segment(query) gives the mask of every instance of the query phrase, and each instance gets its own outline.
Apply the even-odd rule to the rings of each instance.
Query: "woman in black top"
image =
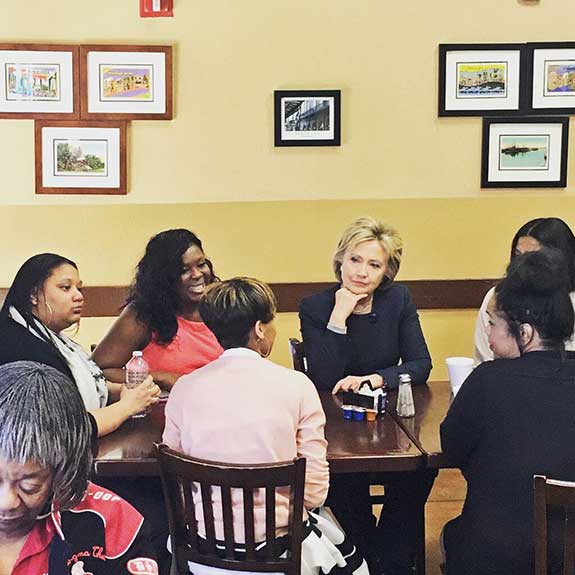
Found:
[[[425,383],[431,370],[431,360],[420,325],[418,315],[407,288],[393,283],[401,262],[402,240],[394,229],[370,217],[356,219],[344,232],[334,253],[333,266],[339,285],[305,299],[301,302],[299,314],[309,376],[319,389],[338,391],[358,390],[362,382],[368,379],[373,389],[398,387],[400,373],[408,373],[414,383]],[[357,474],[332,477],[328,503],[345,529],[354,534],[356,543],[369,563],[371,572],[379,573],[384,569],[386,575],[409,574],[414,560],[417,528],[413,521],[413,510],[424,503],[430,491],[436,472],[419,472],[383,476],[379,474]],[[377,530],[371,508],[369,485],[385,483],[385,502]]]
[[[546,249],[517,256],[509,265],[506,276],[496,287],[494,304],[490,309],[490,345],[499,359],[481,364],[467,379],[455,398],[441,427],[442,450],[461,469],[469,485],[462,514],[447,524],[444,533],[448,575],[522,575],[533,572],[533,474],[539,474],[561,480],[575,480],[575,360],[572,352],[564,352],[564,341],[572,335],[575,317],[569,294],[569,280],[563,258],[557,250]],[[551,546],[552,573],[559,569],[561,553],[554,542]],[[550,534],[558,534],[551,524]]]

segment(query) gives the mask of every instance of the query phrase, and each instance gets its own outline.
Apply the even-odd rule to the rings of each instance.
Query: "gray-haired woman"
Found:
[[[0,366],[0,575],[86,574],[103,575],[138,573],[157,574],[157,565],[143,528],[143,517],[131,506],[113,493],[88,481],[92,459],[91,444],[93,436],[91,424],[79,392],[68,378],[55,369],[38,363],[21,361]]]

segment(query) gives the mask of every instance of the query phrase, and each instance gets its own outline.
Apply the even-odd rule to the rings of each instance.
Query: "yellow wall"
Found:
[[[175,19],[139,20],[137,0],[102,0],[90,3],[74,0],[23,0],[2,5],[0,37],[5,42],[112,43],[166,43],[174,45],[174,119],[168,122],[134,121],[129,130],[129,194],[124,197],[63,197],[34,195],[33,121],[0,120],[0,255],[0,285],[8,286],[20,262],[35,252],[53,250],[78,260],[87,285],[127,284],[148,236],[164,228],[185,225],[200,234],[222,277],[244,273],[280,283],[330,280],[330,255],[340,229],[355,216],[370,213],[396,224],[406,240],[406,253],[399,279],[477,278],[498,276],[504,269],[511,235],[527,219],[542,215],[559,215],[573,225],[575,173],[570,165],[566,190],[481,190],[479,186],[481,139],[480,118],[437,118],[437,45],[441,42],[512,42],[565,40],[572,36],[573,0],[534,3],[486,0],[479,6],[467,1],[391,2],[376,0],[294,0],[287,6],[272,0],[175,0]],[[338,148],[273,148],[273,89],[339,87],[342,91],[342,146]],[[473,315],[471,311],[424,312],[421,316],[436,366],[433,377],[446,377],[442,359],[449,354],[471,352]],[[286,336],[297,333],[297,321],[291,313],[280,318],[277,360],[287,363]],[[110,321],[96,318],[85,321],[78,336],[84,343],[97,340]]]

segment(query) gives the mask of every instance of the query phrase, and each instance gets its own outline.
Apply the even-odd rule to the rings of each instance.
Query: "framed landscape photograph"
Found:
[[[167,46],[82,45],[80,49],[81,119],[172,119],[172,47]]]
[[[569,117],[508,117],[506,118],[483,118],[483,129],[481,181],[481,188],[538,187],[567,187],[567,166]]]
[[[35,142],[36,194],[127,194],[127,165],[126,140],[127,122],[121,121],[112,122],[78,121],[53,122],[48,120],[36,120],[35,125]]]
[[[337,90],[284,90],[274,92],[274,138],[276,147],[287,146],[340,146],[341,91]]]
[[[527,45],[528,77],[529,92],[528,97],[528,106],[529,112],[539,114],[575,114],[575,42],[552,43],[531,43]]]
[[[74,119],[79,117],[79,51],[78,46],[33,44],[0,44],[0,118],[35,118]]]
[[[521,88],[521,79],[525,58],[525,44],[439,44],[439,79],[438,116],[464,116],[507,115],[523,112],[525,93]]]

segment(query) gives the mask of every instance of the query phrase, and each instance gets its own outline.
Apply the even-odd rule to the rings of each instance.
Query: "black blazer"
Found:
[[[428,378],[432,365],[430,355],[422,332],[417,312],[407,287],[393,283],[385,288],[381,287],[375,290],[371,314],[350,316],[347,321],[347,335],[339,334],[326,329],[335,301],[335,293],[339,285],[301,300],[299,311],[300,323],[309,376],[319,389],[329,390],[342,378],[349,375],[366,375],[377,373],[382,376],[387,387],[394,388],[399,385],[399,374],[406,373],[411,375],[413,383],[424,383]]]

